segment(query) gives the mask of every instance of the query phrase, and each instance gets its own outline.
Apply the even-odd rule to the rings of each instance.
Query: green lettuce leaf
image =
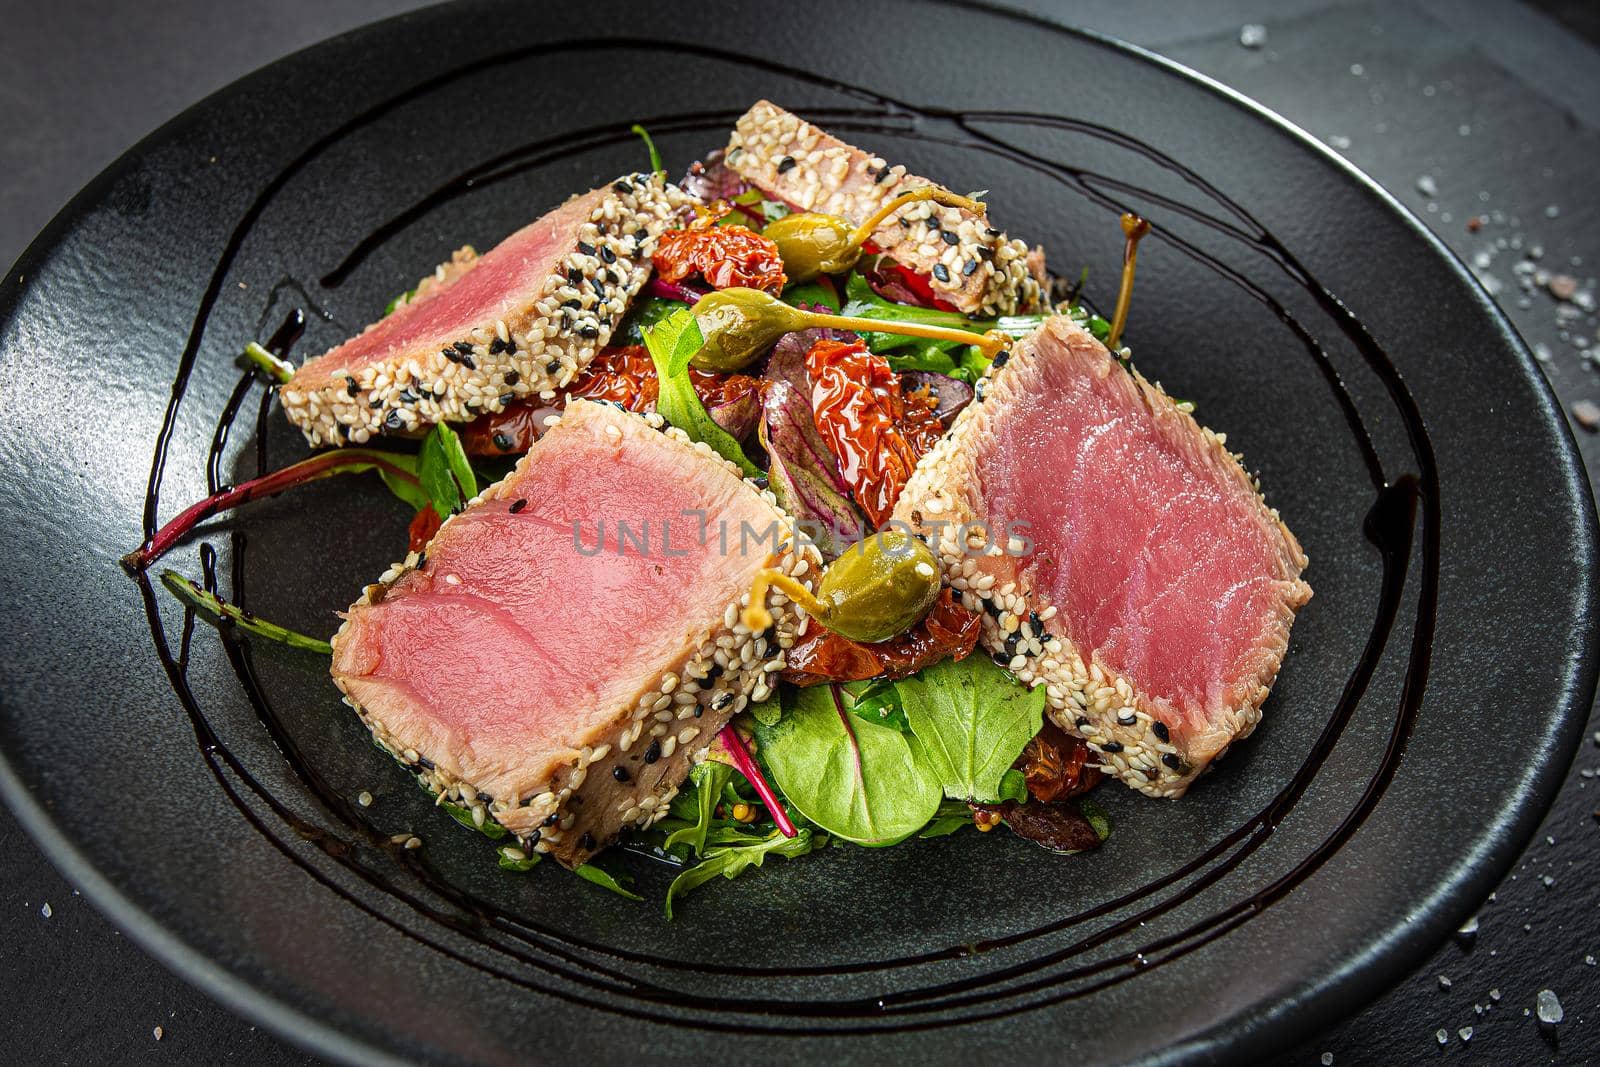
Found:
[[[1031,689],[1022,686],[985,656],[970,656],[960,661],[945,660],[895,683],[912,732],[924,746],[929,764],[947,797],[985,803],[1002,800],[1002,780],[1026,744],[1041,730],[1045,695],[1042,687]]]

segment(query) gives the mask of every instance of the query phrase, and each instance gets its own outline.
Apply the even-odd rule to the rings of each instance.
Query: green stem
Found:
[[[257,343],[252,341],[245,346],[242,354],[254,367],[262,371],[279,383],[287,383],[293,376],[296,370],[292,365],[278,357]]]
[[[331,656],[332,648],[329,642],[307,636],[261,619],[246,610],[223,600],[191,580],[171,570],[161,572],[161,581],[176,597],[199,612],[220,628],[230,623],[248,633],[275,641],[299,649]]]

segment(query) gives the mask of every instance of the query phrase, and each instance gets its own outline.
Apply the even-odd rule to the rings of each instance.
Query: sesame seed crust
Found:
[[[804,613],[778,590],[769,590],[767,604],[775,623],[763,633],[752,633],[739,619],[750,597],[744,593],[701,631],[699,639],[621,708],[609,723],[572,742],[569,756],[552,767],[547,777],[511,795],[496,796],[446,767],[444,753],[429,753],[396,737],[349,694],[339,676],[334,680],[379,745],[409,770],[441,802],[461,804],[480,828],[493,823],[511,831],[526,852],[549,853],[567,867],[576,867],[612,842],[624,828],[648,826],[663,817],[691,765],[704,759],[711,742],[731,717],[772,695],[791,646],[805,627]],[[769,556],[768,565],[784,571],[809,587],[821,568],[821,557],[778,506],[771,492],[745,481],[771,507],[783,533],[782,550]],[[377,604],[406,573],[426,564],[427,550],[409,554],[364,590],[356,605]],[[628,413],[738,475],[738,468],[657,416]],[[515,495],[507,486],[534,456],[528,455],[504,481],[481,492],[468,506]],[[332,640],[337,649],[350,624],[346,620]]]
[[[1011,383],[1036,355],[1035,336],[1015,344],[1010,356],[978,383],[975,393],[985,399],[964,409],[948,433],[923,458],[897,503],[895,518],[930,536],[945,579],[967,608],[982,615],[982,645],[1025,685],[1046,689],[1048,714],[1061,728],[1086,740],[1103,769],[1138,791],[1152,797],[1177,797],[1235,741],[1248,737],[1258,723],[1285,647],[1278,647],[1254,679],[1200,736],[1175,737],[1168,721],[1175,713],[1094,656],[1087,662],[1070,637],[1056,607],[1030,586],[1019,556],[1024,545],[991,538],[981,526],[986,516],[966,473],[973,470],[968,456],[980,447],[992,406],[1007,401]],[[1308,563],[1299,545],[1241,465],[1240,457],[1227,451],[1224,437],[1198,425],[1177,403],[1133,369],[1112,364],[1107,373],[1130,374],[1145,403],[1163,418],[1183,419],[1193,425],[1195,448],[1249,488],[1282,535],[1286,568],[1295,577],[1286,583],[1282,632],[1284,646],[1294,612],[1310,598],[1311,588],[1297,577]],[[1099,342],[1065,318],[1054,318],[1041,327],[1079,344]]]
[[[562,255],[535,296],[506,316],[477,324],[461,337],[420,349],[409,344],[383,359],[349,371],[302,368],[278,393],[286,414],[313,447],[363,444],[378,434],[414,434],[439,421],[464,422],[499,411],[514,401],[552,392],[570,383],[607,343],[651,271],[651,256],[658,238],[694,200],[658,174],[632,174],[594,192],[595,205],[579,228],[574,247]],[[415,306],[440,294],[479,265],[479,255],[468,245],[419,282],[416,291],[396,308]]]
[[[764,192],[803,211],[819,211],[860,223],[896,195],[937,184],[841,141],[766,100],[756,103],[736,124],[726,151],[726,166]],[[926,276],[934,292],[964,312],[988,317],[1038,310],[1047,281],[1042,252],[990,228],[990,222],[961,209],[923,202],[907,206],[875,230],[872,242],[881,252]]]

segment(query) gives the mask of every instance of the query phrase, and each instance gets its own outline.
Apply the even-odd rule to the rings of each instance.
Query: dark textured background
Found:
[[[1128,0],[1061,5],[1032,0],[1029,9],[1127,39],[1189,65],[1288,116],[1397,193],[1481,276],[1536,352],[1564,404],[1600,399],[1591,353],[1599,351],[1594,278],[1600,255],[1600,5],[1579,0],[1538,5],[1430,0],[1380,5],[1312,0],[1232,0],[1200,6]],[[0,264],[9,263],[67,198],[138,138],[198,98],[280,55],[412,5],[380,0],[282,0],[247,7],[178,0],[133,5],[94,0],[52,5],[0,2]],[[1286,1052],[1282,1063],[1391,1064],[1445,1060],[1464,1063],[1600,1063],[1600,722],[1586,742],[1547,821],[1513,873],[1480,912],[1478,934],[1446,944],[1418,972],[1355,1018]],[[104,922],[49,866],[6,813],[0,811],[0,1059],[8,1063],[310,1063],[311,1059],[227,1012],[169,974]],[[1526,1013],[1544,987],[1559,994],[1567,1020],[1551,1032]],[[1589,470],[1600,469],[1600,437],[1575,428]],[[1264,47],[1242,48],[1239,28],[1248,23],[1266,26]],[[1493,729],[1494,703],[1485,701],[1484,729]]]

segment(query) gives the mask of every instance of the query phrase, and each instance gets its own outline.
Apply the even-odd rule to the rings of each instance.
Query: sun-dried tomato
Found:
[[[949,656],[959,661],[971,652],[981,633],[981,617],[963,607],[946,587],[932,609],[913,629],[888,641],[871,644],[857,642],[814,624],[788,651],[782,679],[804,686],[830,681],[850,681],[879,677],[902,678]]]
[[[976,823],[993,825],[994,820],[1002,820],[1011,831],[1052,851],[1066,853],[1091,850],[1099,847],[1103,840],[1076,803],[1042,803],[1034,801],[1019,805],[1013,800],[997,804],[970,804]]]
[[[884,357],[869,352],[864,343],[820,340],[805,355],[815,425],[839,461],[841,475],[875,527],[882,527],[920,457],[942,436],[944,429],[924,394],[907,395]]]
[[[553,401],[531,400],[513,402],[497,413],[486,414],[466,425],[461,432],[464,448],[470,456],[516,455],[525,452],[544,431],[543,420],[573,398],[611,401],[635,412],[653,411],[659,388],[653,361],[644,347],[636,345],[603,349],[581,374]],[[703,403],[711,409],[759,391],[759,382],[750,376],[713,374],[690,369],[690,377]]]
[[[1047,803],[1076,796],[1093,788],[1101,780],[1102,772],[1097,768],[1086,766],[1090,751],[1085,742],[1063,731],[1047,718],[1040,732],[1025,747],[1015,766],[1023,771],[1029,794],[1034,800]]]
[[[408,527],[408,547],[410,551],[421,551],[431,540],[442,524],[441,518],[429,503],[417,512]]]
[[[775,242],[741,225],[697,226],[665,233],[660,238],[652,258],[656,269],[665,281],[675,283],[698,273],[715,289],[746,287],[781,293],[786,281],[781,257]]]

